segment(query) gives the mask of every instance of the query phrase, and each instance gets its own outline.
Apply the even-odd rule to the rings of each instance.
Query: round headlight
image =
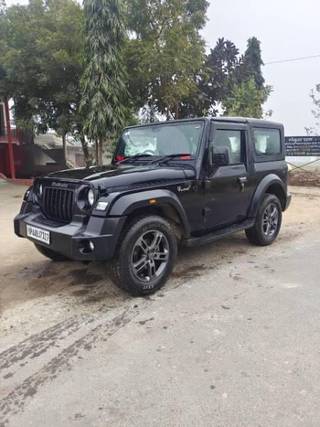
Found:
[[[88,202],[91,207],[94,204],[95,200],[95,195],[93,190],[91,189],[90,188],[87,194]]]
[[[25,193],[23,199],[24,201],[28,201],[31,191],[29,188]]]

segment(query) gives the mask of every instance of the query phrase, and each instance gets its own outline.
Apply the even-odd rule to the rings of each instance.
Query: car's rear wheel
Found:
[[[151,294],[161,288],[165,283],[173,268],[175,259],[177,254],[177,241],[174,230],[169,222],[163,218],[158,216],[150,216],[137,219],[126,229],[117,254],[112,263],[113,274],[116,284],[130,293],[135,296]]]
[[[52,250],[41,245],[35,244],[34,244],[36,248],[41,254],[50,259],[56,262],[66,261],[70,260],[68,258],[63,255],[56,252]]]
[[[281,227],[282,221],[282,211],[281,204],[278,198],[274,195],[270,194],[266,194],[263,199],[258,211],[255,224],[252,228],[246,230],[246,235],[249,241],[256,245],[262,246],[266,246],[272,244],[277,237],[279,233]]]

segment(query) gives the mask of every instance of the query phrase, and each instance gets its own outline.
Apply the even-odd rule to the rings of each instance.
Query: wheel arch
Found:
[[[287,190],[285,185],[281,179],[275,174],[265,176],[259,184],[254,194],[251,204],[249,212],[249,217],[255,217],[258,211],[259,205],[262,199],[265,194],[272,194],[278,197],[281,204],[282,210],[284,211],[286,207],[287,197]]]
[[[158,215],[165,218],[175,225],[175,228],[180,237],[188,237],[190,234],[190,226],[184,209],[176,194],[168,190],[151,190],[138,193],[129,194],[122,196],[115,201],[110,210],[109,215],[114,216],[126,216],[127,218],[124,225],[125,228],[132,220],[138,216],[154,215]]]

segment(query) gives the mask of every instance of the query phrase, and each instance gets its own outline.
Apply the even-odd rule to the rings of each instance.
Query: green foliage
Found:
[[[76,1],[70,0],[31,0],[27,6],[12,6],[5,12],[6,34],[6,46],[3,50],[2,65],[5,71],[5,86],[8,95],[14,98],[16,120],[20,126],[33,128],[35,131],[44,132],[49,128],[55,129],[64,139],[66,133],[71,133],[76,136],[82,133],[81,119],[79,115],[80,90],[79,83],[83,68],[83,40],[82,35],[83,19],[82,10]]]
[[[262,118],[264,114],[262,106],[266,100],[269,95],[269,89],[257,89],[255,81],[253,77],[248,80],[235,85],[232,92],[232,97],[228,98],[224,101],[225,112],[224,114],[228,116],[238,116],[245,117]]]
[[[7,44],[8,22],[6,15],[6,7],[4,1],[0,0],[0,96],[4,97],[8,95],[8,90],[6,82],[6,71],[3,63],[3,59],[8,47]]]
[[[126,51],[127,68],[129,72],[129,89],[135,104],[136,109],[140,108],[147,104],[151,112],[151,116],[158,112],[164,114],[169,118],[181,118],[187,111],[186,105],[193,95],[196,99],[199,94],[199,89],[197,83],[197,77],[203,65],[204,59],[204,42],[199,33],[206,21],[206,10],[209,2],[202,0],[168,0],[164,1],[154,0],[129,0],[126,2],[127,8],[127,23],[130,33],[130,37],[127,42]]]
[[[29,0],[28,5],[5,7],[4,1],[0,0],[0,95],[14,98],[16,120],[22,126],[42,133],[54,128],[65,140],[66,134],[71,134],[80,140],[88,158],[87,140],[95,141],[97,148],[97,161],[101,163],[103,145],[111,146],[111,142],[122,127],[127,124],[157,120],[161,113],[169,119],[211,114],[215,116],[222,107],[226,114],[262,117],[263,113],[262,107],[272,89],[264,83],[260,42],[254,37],[248,40],[246,52],[241,56],[235,44],[221,37],[209,54],[205,55],[205,45],[200,33],[206,22],[207,0],[85,0],[83,9],[76,0]],[[137,115],[141,108],[144,113],[142,117]]]
[[[262,74],[261,68],[263,64],[261,53],[261,42],[255,37],[253,37],[248,40],[247,44],[247,48],[245,53],[240,61],[239,74],[240,81],[244,81],[248,80],[253,77],[255,82],[256,87],[259,89],[263,89],[264,87],[265,80]]]
[[[209,101],[209,105],[211,106],[211,113],[216,116],[218,105],[231,95],[234,86],[237,81],[237,72],[239,65],[239,58],[238,60],[239,51],[235,45],[231,41],[220,38],[217,42],[215,47],[210,52],[207,58],[206,65],[206,73],[201,83],[203,90],[206,94]]]
[[[85,120],[84,124],[86,135],[99,146],[100,152],[96,162],[101,163],[102,144],[111,138],[124,124],[127,113],[125,106],[126,94],[126,78],[122,61],[122,48],[125,35],[125,30],[121,2],[117,0],[84,0],[84,7],[86,30],[86,51],[87,63],[82,82],[83,91],[82,104],[82,110],[85,114]]]
[[[262,105],[267,99],[271,91],[271,87],[265,85],[261,69],[263,62],[261,56],[260,42],[254,37],[248,40],[246,52],[241,57],[235,44],[230,41],[223,38],[219,39],[215,47],[210,52],[207,58],[205,69],[201,80],[199,86],[205,95],[205,106],[209,105],[208,112],[213,115],[217,114],[221,105],[227,115],[262,117],[263,113]]]

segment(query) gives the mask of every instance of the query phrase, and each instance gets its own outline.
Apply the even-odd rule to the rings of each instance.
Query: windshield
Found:
[[[146,157],[155,156],[168,156],[176,154],[187,154],[195,157],[197,152],[203,128],[203,121],[192,121],[176,124],[165,123],[158,125],[154,125],[131,128],[125,130],[120,139],[120,142],[116,158],[125,158],[142,155],[146,155]]]

